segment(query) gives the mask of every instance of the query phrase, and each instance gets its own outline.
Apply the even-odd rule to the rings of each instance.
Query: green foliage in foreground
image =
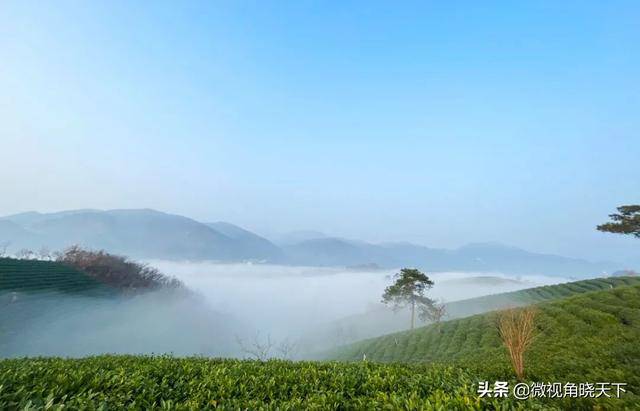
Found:
[[[198,410],[218,407],[222,409],[250,409],[309,410],[342,409],[364,410],[433,409],[449,410],[466,409],[542,409],[539,402],[500,398],[480,399],[476,392],[477,378],[467,371],[453,367],[398,364],[311,362],[216,360],[201,358],[186,358],[131,356],[101,356],[82,359],[24,359],[0,361],[0,409],[58,408],[73,409],[187,409]]]
[[[640,407],[640,308],[640,285],[635,285],[582,294],[542,304],[536,322],[539,333],[526,359],[527,378],[536,381],[567,382],[622,382],[628,384],[624,405],[631,408]],[[497,331],[495,313],[487,313],[418,329],[367,340],[341,348],[329,354],[329,358],[341,360],[360,360],[365,353],[369,360],[385,362],[451,363],[477,371],[482,375],[502,376],[512,374],[506,353]],[[605,405],[609,402],[612,409],[621,408],[621,403],[602,401]]]

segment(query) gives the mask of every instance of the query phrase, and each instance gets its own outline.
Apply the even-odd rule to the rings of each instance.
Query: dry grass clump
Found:
[[[524,377],[524,358],[525,354],[535,338],[535,320],[538,310],[534,307],[526,307],[502,310],[498,314],[497,325],[501,338],[509,353],[511,363],[518,379],[522,380]]]

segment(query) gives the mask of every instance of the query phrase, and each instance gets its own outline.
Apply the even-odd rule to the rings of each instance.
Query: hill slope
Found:
[[[527,373],[529,378],[540,381],[554,381],[559,375],[570,381],[612,381],[629,383],[629,390],[637,394],[640,389],[640,298],[640,285],[631,285],[605,290],[584,293],[537,305],[540,309],[536,322],[539,333],[527,358]],[[492,312],[433,325],[412,331],[393,334],[360,342],[336,350],[329,354],[329,358],[341,360],[361,360],[364,354],[371,360],[386,362],[420,362],[429,363],[440,362],[455,363],[497,374],[508,372],[509,364],[495,324],[496,314]]]
[[[515,291],[451,302],[447,304],[448,319],[453,319],[486,312],[507,307],[520,306],[558,299],[593,291],[605,290],[630,285],[640,285],[640,277],[628,277],[620,276],[614,277],[591,279],[559,284],[542,286]]]
[[[133,293],[112,288],[84,273],[57,262],[22,260],[0,258],[0,357],[33,356],[47,355],[78,356],[100,353],[160,353],[224,355],[232,354],[234,347],[230,337],[239,333],[233,328],[237,321],[212,310],[203,299],[182,288],[143,290]]]
[[[640,277],[610,277],[605,278],[585,280],[567,283],[530,288],[517,291],[496,294],[446,303],[446,320],[460,318],[503,308],[519,306],[557,299],[592,291],[603,290],[630,285],[640,285]],[[362,314],[354,315],[317,327],[313,333],[307,336],[304,341],[305,346],[311,351],[325,349],[330,346],[343,345],[357,341],[386,334],[408,330],[410,314],[408,310],[395,311],[381,304],[380,307]]]
[[[59,263],[54,262],[30,260],[21,260],[6,258],[0,258],[0,295],[8,293],[14,294],[21,293],[53,292],[80,295],[102,295],[111,293],[113,290],[91,277],[77,270]]]
[[[23,339],[25,329],[35,322],[44,317],[51,319],[60,318],[75,314],[66,302],[70,300],[82,299],[86,301],[92,301],[94,305],[104,303],[117,295],[116,290],[77,270],[59,263],[54,262],[0,258],[0,356],[12,352],[11,344],[18,344],[24,347],[31,342]]]

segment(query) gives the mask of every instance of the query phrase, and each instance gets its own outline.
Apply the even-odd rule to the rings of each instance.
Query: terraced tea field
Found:
[[[0,409],[208,409],[358,409],[586,409],[637,409],[640,400],[640,278],[616,277],[542,287],[452,303],[449,307],[458,307],[457,316],[465,312],[536,303],[539,308],[536,324],[538,335],[526,359],[526,380],[536,382],[623,382],[628,384],[624,398],[544,399],[521,401],[510,398],[480,398],[477,393],[477,382],[498,380],[516,382],[504,348],[497,333],[495,311],[359,342],[330,352],[320,362],[249,361],[159,356],[102,356],[77,359],[33,358],[0,360]],[[75,315],[60,306],[58,296],[96,303],[108,300],[115,292],[82,273],[56,263],[0,259],[0,357],[4,342],[29,319],[45,312],[53,317]]]
[[[592,291],[603,290],[629,285],[640,284],[640,277],[611,277],[605,278],[592,279],[560,284],[544,286],[456,301],[446,302],[446,313],[445,320],[461,318],[509,307],[524,306],[530,304],[557,299]],[[408,330],[410,323],[410,313],[407,309],[395,312],[387,307],[381,307],[372,311],[343,318],[325,326],[309,336],[305,342],[308,346],[315,347],[315,351],[323,351],[327,349],[327,343],[323,347],[320,341],[330,341],[334,344],[341,345],[389,334]],[[343,337],[340,342],[336,337],[340,332]]]
[[[107,300],[115,295],[115,290],[74,269],[55,262],[28,260],[19,260],[4,258],[0,260],[0,356],[2,356],[9,344],[28,344],[29,341],[14,341],[16,335],[35,319],[40,318],[45,315],[49,318],[54,318],[67,316],[75,314],[69,304],[61,304],[61,296],[67,302],[73,299],[87,301],[94,305]]]
[[[629,285],[598,291],[589,292],[539,304],[539,312],[536,322],[538,335],[526,360],[528,378],[539,381],[555,381],[559,378],[569,381],[622,381],[628,383],[631,391],[635,393],[634,401],[640,401],[637,395],[640,389],[640,291],[640,285]],[[327,359],[347,361],[360,361],[365,354],[368,359],[381,362],[432,363],[455,364],[490,375],[504,375],[509,372],[510,366],[497,330],[495,313],[487,313],[428,326],[417,330],[393,334],[367,340],[334,350],[327,355]],[[634,283],[637,279],[621,278],[615,281]]]
[[[584,280],[560,284],[536,287],[512,292],[508,292],[452,302],[447,304],[447,311],[449,319],[464,317],[507,307],[521,306],[568,297],[588,292],[610,289],[630,285],[640,285],[640,277],[610,277]]]
[[[82,295],[101,295],[111,290],[86,274],[59,263],[55,262],[32,260],[21,260],[6,258],[0,258],[0,293],[26,293],[55,292]]]

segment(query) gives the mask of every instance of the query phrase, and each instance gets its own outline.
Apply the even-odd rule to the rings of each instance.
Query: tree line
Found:
[[[134,261],[124,256],[111,254],[103,250],[91,250],[75,245],[61,251],[52,252],[44,247],[37,251],[26,249],[19,250],[15,255],[16,259],[29,260],[54,261],[69,266],[82,272],[104,284],[126,292],[144,291],[160,289],[185,289],[184,285],[178,280],[163,273],[147,264]],[[0,248],[3,252],[0,257],[6,257],[6,249]]]

